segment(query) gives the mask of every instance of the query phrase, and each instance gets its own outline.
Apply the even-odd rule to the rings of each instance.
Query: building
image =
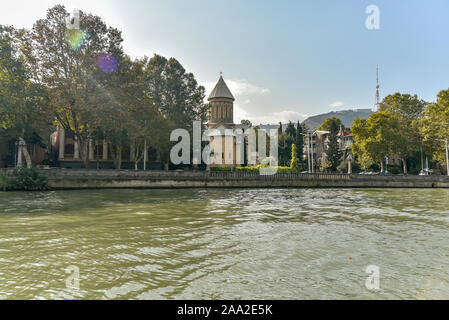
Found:
[[[211,166],[236,166],[244,164],[245,143],[245,139],[243,135],[240,136],[235,133],[240,130],[243,132],[247,127],[243,125],[236,125],[234,122],[234,103],[235,99],[224,80],[221,75],[215,87],[212,91],[208,99],[210,108],[209,111],[208,136],[210,140],[211,154]]]
[[[330,131],[315,130],[315,131],[306,135],[304,142],[304,149],[303,153],[305,158],[309,155],[313,159],[315,164],[317,164],[321,158],[326,157],[326,152],[328,148],[329,137]],[[354,137],[352,133],[343,129],[341,126],[338,136],[339,147],[343,154],[345,150],[351,149],[354,141]]]
[[[71,168],[75,169],[84,168],[84,163],[81,157],[79,144],[73,132],[68,132],[60,126],[58,126],[56,131],[51,136],[51,145],[52,153],[58,160],[59,166],[63,168]],[[89,168],[114,169],[114,163],[109,145],[106,141],[102,140],[97,141],[92,139],[89,143],[88,148]],[[129,145],[122,149],[121,158],[121,169],[135,169],[135,163],[132,155],[133,151]],[[148,148],[147,160],[146,168],[149,170],[163,170],[163,165],[159,162],[157,162],[157,156],[154,150]],[[138,169],[144,169],[143,161],[138,162]]]
[[[343,151],[348,150],[346,149],[351,149],[354,141],[354,135],[350,132],[343,129],[343,127],[340,127],[339,138],[340,150]]]
[[[0,168],[15,167],[17,163],[18,157],[18,142],[0,135]],[[41,164],[46,158],[46,149],[42,146],[27,141],[27,149],[33,163],[36,164]],[[23,159],[23,164],[26,164],[24,156]]]

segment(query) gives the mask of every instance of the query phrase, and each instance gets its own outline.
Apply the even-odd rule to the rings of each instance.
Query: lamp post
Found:
[[[148,155],[147,144],[146,132],[147,126],[147,121],[145,118],[145,132],[144,149],[144,160],[143,169],[145,172],[147,168],[147,164],[148,158],[147,160]]]
[[[315,173],[314,158],[314,152],[313,137],[313,133],[311,133],[311,160],[312,170],[312,174]]]

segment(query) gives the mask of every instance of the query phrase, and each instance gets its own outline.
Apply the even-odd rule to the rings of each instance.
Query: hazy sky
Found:
[[[449,0],[418,1],[414,0],[306,0],[279,1],[247,0],[94,0],[50,1],[2,0],[0,7],[0,23],[31,28],[35,20],[44,17],[47,9],[56,4],[63,4],[71,10],[78,9],[99,15],[109,24],[123,31],[125,51],[132,56],[151,56],[155,53],[178,59],[189,72],[193,72],[200,83],[206,86],[209,93],[222,71],[227,82],[236,97],[236,121],[246,117],[256,123],[302,120],[306,116],[336,110],[374,107],[376,64],[380,65],[381,96],[396,92],[417,94],[423,99],[434,101],[438,91],[449,88]],[[364,24],[368,16],[365,12],[368,5],[377,5],[380,9],[380,30],[368,30]]]

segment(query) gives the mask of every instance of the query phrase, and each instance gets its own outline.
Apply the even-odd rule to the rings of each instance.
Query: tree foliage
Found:
[[[332,127],[333,128],[335,127],[339,128],[343,126],[342,122],[339,118],[335,117],[331,117],[333,118],[328,118],[324,120],[320,127],[319,126],[318,130],[325,131],[330,131]]]
[[[103,56],[114,57],[119,65],[123,62],[124,56],[121,44],[123,40],[120,31],[107,25],[100,17],[80,11],[80,30],[67,28],[66,20],[70,16],[64,6],[58,5],[47,11],[47,15],[45,19],[38,20],[34,25],[28,43],[28,60],[34,67],[35,81],[43,84],[48,90],[47,106],[57,120],[57,124],[63,127],[66,131],[74,133],[80,145],[80,154],[86,166],[88,162],[88,144],[99,124],[100,115],[115,99],[113,93],[107,90],[113,72],[109,73],[104,72],[98,65],[99,59]]]
[[[297,156],[297,148],[295,144],[293,144],[292,147],[291,161],[290,168],[295,171],[299,171],[299,160]]]
[[[26,142],[32,140],[35,134],[49,134],[49,116],[44,107],[45,88],[32,79],[32,67],[26,64],[26,59],[23,48],[26,35],[26,31],[22,30],[16,30],[11,27],[6,27],[0,26],[0,127],[6,136],[19,142],[19,159],[21,159],[23,154],[26,160],[28,169],[32,165],[30,156],[27,150]]]
[[[337,121],[329,121],[329,130],[328,143],[326,153],[327,159],[330,163],[330,167],[331,171],[335,172],[341,161],[342,154],[340,150],[339,136],[340,128]]]
[[[445,165],[445,146],[443,141],[449,138],[449,89],[439,92],[436,103],[429,104],[423,115],[423,116],[419,124],[421,134],[423,138],[425,149],[435,157],[441,163]]]
[[[374,164],[378,164],[383,171],[384,165],[384,161],[387,156],[398,156],[402,159],[404,175],[408,173],[407,160],[413,152],[421,148],[422,137],[419,129],[422,115],[426,107],[426,103],[415,95],[395,93],[386,97],[380,105],[380,111],[370,116],[368,120],[364,119],[356,119],[351,129],[354,137],[353,153],[357,155],[360,163],[365,170]]]

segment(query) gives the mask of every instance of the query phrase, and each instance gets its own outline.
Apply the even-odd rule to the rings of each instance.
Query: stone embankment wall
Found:
[[[76,170],[51,169],[39,171],[48,178],[50,187],[54,189],[86,189],[129,188],[318,188],[423,188],[449,188],[449,176],[395,176],[359,175],[317,174],[294,174],[282,173],[270,176],[264,176],[257,173],[229,172],[206,172],[188,171],[182,172],[164,171],[98,170]]]

